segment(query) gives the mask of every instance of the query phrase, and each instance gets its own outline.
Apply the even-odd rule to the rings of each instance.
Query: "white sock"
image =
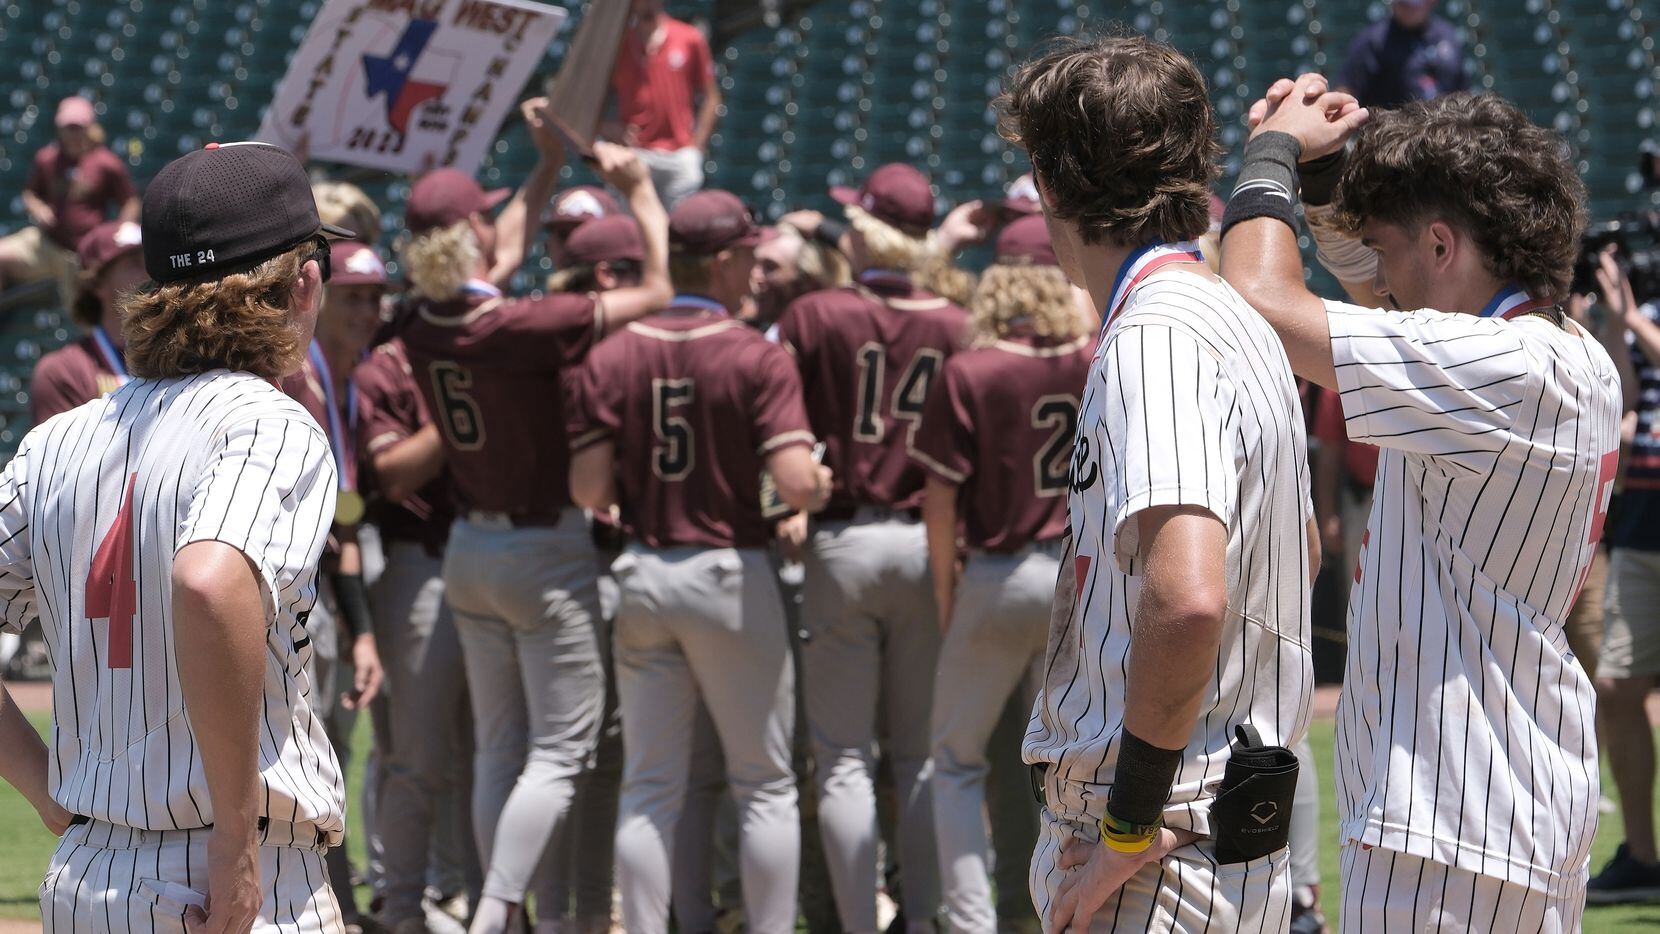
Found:
[[[507,929],[515,904],[497,897],[485,895],[481,897],[468,930],[470,934],[501,934]]]

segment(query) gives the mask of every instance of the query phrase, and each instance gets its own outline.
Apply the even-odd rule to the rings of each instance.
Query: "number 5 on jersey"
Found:
[[[106,666],[111,669],[131,669],[133,653],[133,623],[136,610],[136,586],[133,567],[133,494],[136,483],[136,473],[129,476],[117,516],[94,554],[85,584],[86,613],[88,620],[107,619]]]

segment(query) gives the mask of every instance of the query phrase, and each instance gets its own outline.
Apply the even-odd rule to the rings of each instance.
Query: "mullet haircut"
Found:
[[[1453,225],[1475,242],[1495,278],[1520,284],[1533,296],[1557,302],[1566,300],[1586,218],[1586,191],[1560,135],[1532,124],[1516,106],[1495,96],[1461,92],[1374,115],[1358,134],[1333,200],[1341,224],[1353,233],[1368,219],[1413,229],[1438,219]]]
[[[1170,46],[1131,32],[1090,39],[1068,38],[1053,40],[1041,54],[1023,64],[995,103],[1001,136],[1028,153],[1035,175],[1050,196],[1050,214],[1075,225],[1085,243],[1131,246],[1154,240],[1175,241],[1193,239],[1209,227],[1209,187],[1219,173],[1215,122],[1203,77],[1191,61]]]

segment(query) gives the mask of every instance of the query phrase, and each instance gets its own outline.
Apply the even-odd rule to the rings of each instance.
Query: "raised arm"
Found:
[[[563,146],[552,124],[547,98],[539,97],[523,101],[520,108],[538,153],[538,160],[527,179],[504,208],[496,222],[498,237],[496,254],[490,273],[491,283],[504,288],[532,250],[538,233],[540,213],[551,197],[564,159]]]
[[[641,282],[638,286],[611,290],[602,296],[605,333],[609,333],[641,317],[667,307],[674,296],[668,273],[668,216],[651,183],[649,172],[636,154],[628,148],[611,143],[597,142],[594,146],[595,167],[604,180],[623,194],[629,209],[640,226],[644,247]]]
[[[1317,75],[1304,75],[1294,83],[1282,79],[1250,111],[1255,128],[1246,147],[1239,180],[1224,219],[1222,275],[1278,333],[1296,374],[1327,388],[1337,389],[1324,303],[1306,288],[1294,225],[1298,160],[1314,160],[1338,151],[1351,133],[1365,121],[1367,114],[1348,94],[1327,91],[1325,80]]]

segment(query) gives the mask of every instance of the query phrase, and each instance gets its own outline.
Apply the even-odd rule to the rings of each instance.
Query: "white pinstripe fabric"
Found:
[[[1563,934],[1580,930],[1584,906],[1583,896],[1553,898],[1528,887],[1391,850],[1351,844],[1343,848],[1341,860],[1343,884],[1339,924],[1344,934],[1408,934],[1415,931],[1454,934],[1461,932],[1515,932],[1519,934]]]

